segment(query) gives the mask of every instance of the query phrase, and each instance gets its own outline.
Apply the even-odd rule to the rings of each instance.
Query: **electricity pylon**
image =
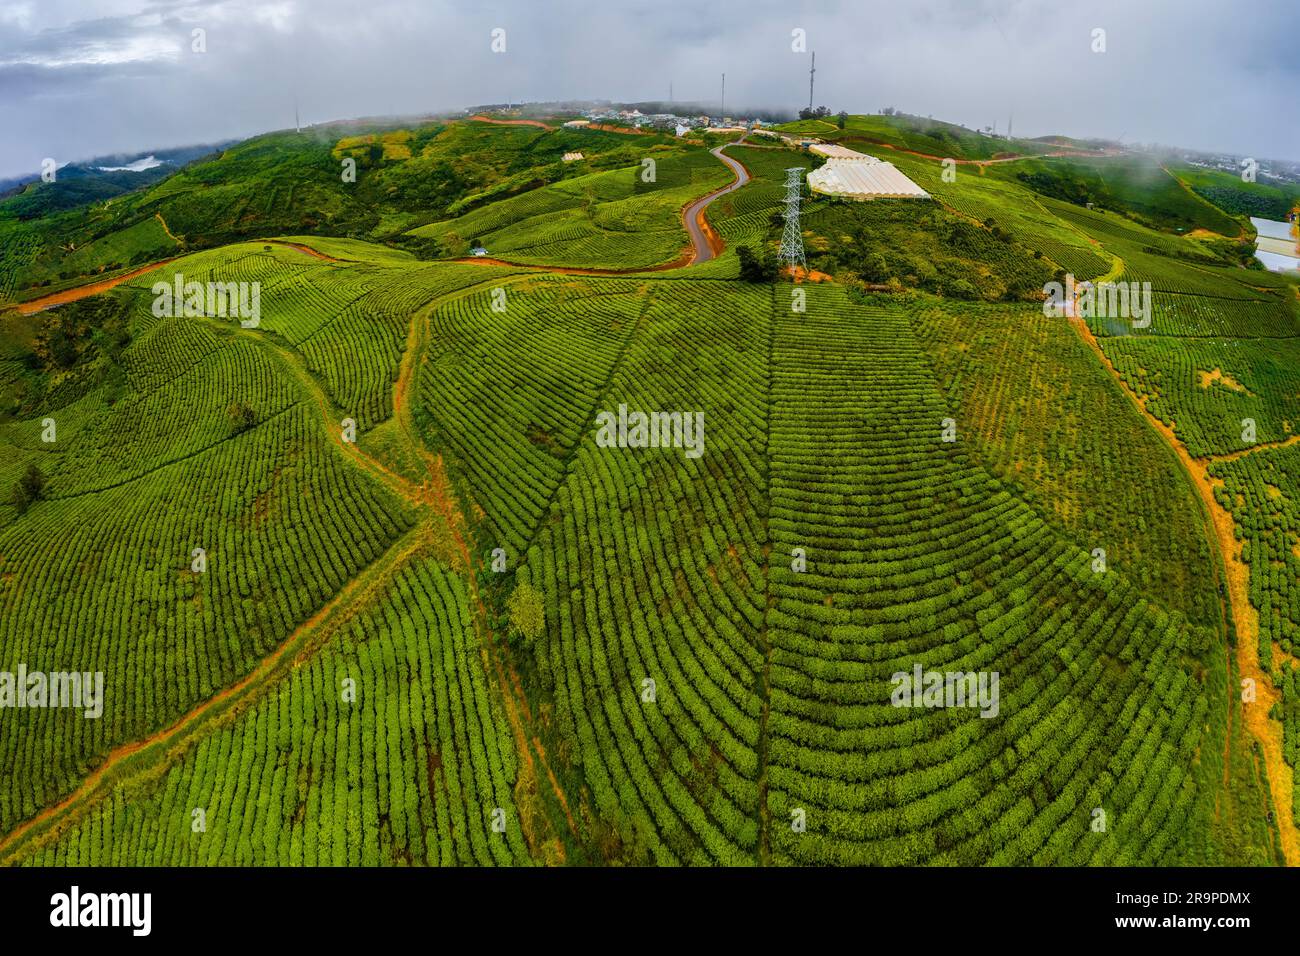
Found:
[[[802,180],[804,172],[802,166],[786,169],[786,182],[787,190],[784,228],[778,258],[780,263],[789,265],[793,269],[797,267],[807,268],[800,225],[800,209],[802,194]]]

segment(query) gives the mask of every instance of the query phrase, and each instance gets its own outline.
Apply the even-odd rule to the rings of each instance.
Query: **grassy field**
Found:
[[[683,152],[664,147],[648,151],[645,158],[654,162],[654,182],[645,182],[643,165],[586,174],[480,207],[457,218],[413,229],[412,236],[433,239],[448,255],[466,255],[475,241],[481,242],[491,256],[522,264],[547,264],[610,268],[649,266],[677,259],[688,242],[681,223],[681,211],[692,199],[729,183],[732,174],[703,149]]]

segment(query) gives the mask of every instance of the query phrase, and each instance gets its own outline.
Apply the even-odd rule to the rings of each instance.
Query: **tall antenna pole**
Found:
[[[786,169],[786,182],[787,190],[784,228],[778,258],[779,263],[788,264],[793,270],[797,267],[807,268],[800,225],[800,208],[802,192],[802,180],[805,170],[800,166]]]
[[[809,105],[808,108],[811,113],[813,106],[814,94],[815,56],[815,51],[813,51],[811,60],[810,71]]]
[[[670,94],[669,99],[670,105],[674,103],[673,90],[673,84],[670,80]]]
[[[721,86],[721,90],[720,113],[719,117],[720,121],[725,117],[725,72],[722,73]]]

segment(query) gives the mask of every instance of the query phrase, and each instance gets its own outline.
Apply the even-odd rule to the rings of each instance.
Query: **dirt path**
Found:
[[[1147,410],[1146,401],[1126,384],[1084,320],[1070,319],[1070,323],[1150,424],[1175,452],[1200,496],[1212,523],[1218,551],[1222,561],[1237,634],[1237,662],[1240,677],[1253,679],[1258,700],[1242,705],[1246,725],[1261,746],[1269,779],[1275,819],[1278,825],[1284,858],[1289,866],[1300,866],[1300,838],[1292,811],[1293,771],[1283,757],[1281,724],[1269,718],[1268,712],[1280,695],[1260,666],[1258,656],[1258,614],[1249,599],[1249,567],[1241,560],[1241,547],[1236,537],[1234,518],[1214,497],[1214,489],[1222,483],[1210,476],[1208,470],[1214,459],[1194,458],[1173,430]],[[1238,689],[1229,684],[1229,694],[1236,694]]]
[[[529,119],[514,119],[512,120],[493,118],[481,114],[477,114],[469,117],[469,120],[487,123],[496,125],[527,126],[536,127],[547,130],[554,130],[556,127],[537,120]]]
[[[180,256],[174,256],[135,269],[115,277],[76,286],[16,305],[19,313],[25,316],[103,293],[141,275],[154,271],[176,260]],[[274,239],[248,240],[248,242],[271,243],[284,246],[323,260],[333,262],[345,262],[350,261],[335,258],[303,244]]]
[[[183,240],[172,233],[168,225],[160,212],[156,212],[155,217],[162,227],[167,236],[173,240],[179,247],[184,245]]]
[[[105,292],[132,279],[160,268],[170,262],[175,261],[174,257],[140,267],[116,277],[73,287],[16,305],[18,313],[25,316]]]
[[[319,259],[330,262],[339,263],[352,261],[334,257],[324,253],[305,244],[275,239],[268,239],[263,241],[290,248]]]

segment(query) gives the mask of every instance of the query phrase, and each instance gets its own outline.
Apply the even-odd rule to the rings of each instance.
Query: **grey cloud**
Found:
[[[639,99],[666,98],[670,81],[678,98],[715,102],[724,70],[729,105],[797,108],[807,101],[807,57],[790,53],[790,30],[802,26],[817,54],[817,103],[861,113],[889,105],[974,126],[1015,118],[1016,133],[1112,137],[1300,159],[1300,134],[1289,120],[1300,67],[1292,51],[1300,10],[1286,0],[1266,0],[1243,9],[1211,0],[1095,0],[1085,3],[1014,0],[804,3],[668,0],[455,3],[447,0],[228,0],[194,3],[88,0],[28,5],[28,15],[1,18],[0,121],[11,135],[0,143],[0,177],[34,170],[45,155],[71,159],[247,135],[291,124],[295,95],[306,121],[390,113],[428,113],[481,102],[581,98]],[[508,53],[491,54],[488,34],[496,25],[507,28]],[[1094,55],[1088,48],[1093,27],[1106,28],[1108,52]],[[207,29],[207,54],[189,53],[190,29]],[[86,51],[118,62],[41,66],[87,58]]]

